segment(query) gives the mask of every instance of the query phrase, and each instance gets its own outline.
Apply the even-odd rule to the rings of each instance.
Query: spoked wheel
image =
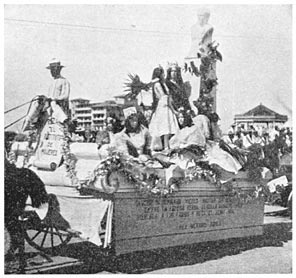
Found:
[[[30,219],[26,225],[25,234],[25,239],[28,243],[30,245],[38,250],[52,255],[54,251],[65,246],[71,239],[73,235],[66,231],[60,230],[53,222],[49,221],[45,224],[40,221]]]
[[[40,226],[39,229],[35,230],[31,229],[27,229],[25,233],[25,238],[28,243],[33,247],[40,251],[44,252],[45,253],[53,253],[57,248],[61,248],[63,247],[71,240],[72,236],[70,233],[63,231],[60,230],[56,227],[52,225],[53,226]]]

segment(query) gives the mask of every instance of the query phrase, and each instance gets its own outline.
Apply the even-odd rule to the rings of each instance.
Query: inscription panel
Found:
[[[57,165],[59,165],[62,155],[61,150],[62,150],[63,138],[64,136],[61,127],[57,124],[53,124],[47,123],[42,131],[40,141],[41,139],[40,144],[36,152],[36,158],[37,164],[34,165],[43,169],[45,165],[45,168],[50,167],[50,163],[55,163],[57,167]]]
[[[158,198],[141,199],[143,198],[127,199],[115,199],[115,219],[116,239],[122,239],[141,238],[165,235],[182,234],[226,229],[251,226],[262,225],[263,221],[263,202],[258,199],[253,200],[246,203],[236,197],[224,196],[209,196],[198,197],[200,196]]]

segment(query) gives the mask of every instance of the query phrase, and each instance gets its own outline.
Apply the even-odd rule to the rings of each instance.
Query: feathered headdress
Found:
[[[149,82],[150,83],[145,83],[141,81],[138,75],[128,74],[129,79],[124,83],[125,87],[125,92],[128,92],[129,97],[132,99],[136,98],[139,93],[143,90],[147,91],[152,87],[153,83],[153,81]]]

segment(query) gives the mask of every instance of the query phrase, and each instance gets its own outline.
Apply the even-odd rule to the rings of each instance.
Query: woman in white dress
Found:
[[[149,130],[151,134],[152,138],[152,147],[155,151],[157,148],[155,143],[161,138],[163,139],[164,149],[166,150],[170,148],[169,144],[169,140],[170,136],[176,133],[179,129],[178,123],[176,115],[178,114],[173,107],[169,91],[165,83],[164,72],[163,67],[159,67],[154,69],[152,77],[152,80],[157,80],[154,84],[152,89],[153,91],[153,102],[152,106],[153,112],[151,120],[149,126]]]

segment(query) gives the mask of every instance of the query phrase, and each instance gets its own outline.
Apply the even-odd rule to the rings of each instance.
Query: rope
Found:
[[[11,126],[20,121],[27,116],[25,115],[23,116],[17,120],[10,124],[6,126],[5,125],[5,129],[6,129]]]
[[[31,102],[31,100],[15,107],[4,112],[4,114],[5,114],[12,111],[25,105]]]
[[[27,117],[27,115],[28,115],[32,105],[33,101],[36,100],[36,97],[34,98],[30,101],[30,104],[26,114],[25,117]],[[22,131],[23,130],[25,122],[24,120],[22,127]],[[37,98],[38,100],[38,95]]]
[[[6,126],[5,126],[4,130],[5,129],[13,125],[18,122],[24,118],[28,115],[30,109],[33,102],[33,101],[40,100],[38,99],[42,96],[37,96],[35,97],[31,100],[27,102],[13,108],[9,110],[5,111],[5,114],[16,109],[25,105],[29,103],[30,103],[29,109],[28,110],[26,114],[26,115],[23,116],[17,120],[10,124]]]

